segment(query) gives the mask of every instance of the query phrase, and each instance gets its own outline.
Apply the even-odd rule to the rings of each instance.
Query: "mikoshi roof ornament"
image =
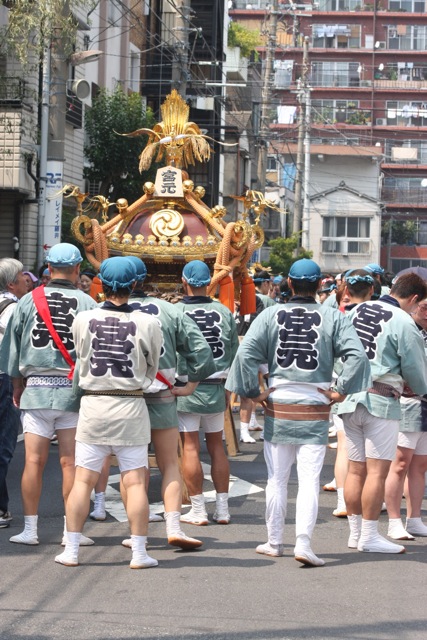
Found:
[[[201,186],[195,186],[184,168],[199,162],[208,162],[212,151],[209,141],[196,124],[188,121],[189,107],[174,89],[161,106],[162,121],[152,129],[142,129],[126,135],[132,136],[148,134],[148,142],[140,157],[140,170],[147,170],[153,160],[165,162],[166,166],[158,169],[155,183],[146,182],[143,187],[144,194],[130,205],[121,197],[113,204],[104,196],[89,197],[72,184],[63,188],[66,197],[74,197],[77,202],[77,215],[72,222],[72,234],[83,246],[87,258],[97,271],[105,258],[116,255],[133,255],[142,259],[147,266],[146,289],[152,289],[154,293],[174,293],[180,288],[182,267],[188,262],[196,259],[204,261],[213,272],[208,294],[215,295],[219,286],[219,299],[233,311],[235,295],[241,300],[240,313],[255,313],[255,291],[253,281],[248,275],[247,266],[254,251],[263,245],[264,237],[259,221],[266,208],[278,208],[259,192],[248,191],[242,196],[236,196],[245,206],[240,219],[227,223],[223,218],[227,210],[221,205],[210,208],[202,201],[206,190]],[[114,206],[117,213],[109,219],[109,211]],[[254,225],[249,222],[250,212],[254,218]]]

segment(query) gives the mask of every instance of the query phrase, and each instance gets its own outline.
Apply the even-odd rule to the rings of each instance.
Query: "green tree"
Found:
[[[127,94],[119,87],[112,93],[102,89],[94,101],[91,109],[86,112],[85,131],[89,144],[85,145],[84,153],[91,166],[85,168],[84,175],[89,181],[101,182],[99,194],[106,196],[112,201],[122,197],[127,199],[130,204],[142,195],[144,182],[154,179],[155,171],[153,167],[147,172],[140,174],[138,168],[139,156],[147,141],[147,136],[139,136],[134,138],[122,137],[119,133],[129,133],[141,128],[151,128],[154,123],[154,118],[150,110],[145,114],[142,109],[141,95],[135,93]]]
[[[61,46],[66,56],[70,54],[76,41],[77,30],[78,26],[73,14],[77,15],[82,9],[84,14],[88,14],[97,3],[96,0],[38,0],[35,4],[34,0],[0,0],[0,5],[8,6],[8,24],[0,30],[0,55],[13,54],[24,67],[31,63],[36,66],[43,56],[43,50],[46,43],[61,38]]]
[[[400,245],[405,244],[414,244],[416,239],[417,225],[415,221],[392,221],[388,220],[383,222],[381,232],[382,244],[389,244],[390,224],[392,225],[392,234],[391,240],[392,242]]]
[[[297,259],[295,256],[295,251],[298,246],[299,234],[295,233],[287,238],[280,237],[270,240],[268,244],[271,248],[270,258],[268,263],[265,263],[265,266],[270,266],[273,272],[273,273],[287,275],[292,264]],[[307,258],[312,258],[312,252],[301,248],[298,254],[298,259]]]
[[[261,45],[261,41],[259,31],[249,29],[237,22],[230,22],[228,32],[228,47],[240,47],[242,57],[250,58],[253,52],[257,57],[256,47]]]

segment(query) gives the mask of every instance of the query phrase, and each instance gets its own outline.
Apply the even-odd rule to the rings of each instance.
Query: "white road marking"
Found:
[[[120,474],[110,475],[106,491],[106,511],[119,522],[127,522],[127,516],[121,498],[119,490],[110,485],[120,483]],[[234,498],[247,495],[250,495],[264,491],[263,488],[234,476],[230,476],[229,498]],[[150,504],[150,513],[164,514],[164,506],[163,502]],[[205,502],[215,502],[216,490],[204,491]],[[210,465],[202,463],[203,470],[205,479],[212,482]],[[190,506],[187,504],[181,506],[184,508]]]

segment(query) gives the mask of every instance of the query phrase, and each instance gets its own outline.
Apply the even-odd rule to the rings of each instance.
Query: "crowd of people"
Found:
[[[186,264],[182,272],[182,299],[175,305],[145,292],[146,266],[138,257],[115,257],[102,261],[99,272],[105,300],[97,304],[89,292],[96,272],[80,270],[82,257],[77,247],[63,242],[51,248],[38,278],[14,258],[0,259],[0,528],[10,527],[11,517],[6,478],[21,423],[24,434],[25,461],[21,484],[25,529],[9,539],[12,544],[38,545],[38,509],[51,438],[57,437],[65,509],[62,551],[54,560],[68,568],[79,565],[80,547],[95,544],[82,531],[88,515],[95,521],[106,519],[105,495],[112,454],[116,457],[121,479],[120,488],[131,534],[121,543],[132,550],[131,569],[154,567],[159,563],[146,552],[147,534],[150,520],[148,446],[153,445],[161,477],[167,544],[187,550],[200,548],[204,542],[183,532],[182,525],[206,526],[209,522],[203,491],[203,471],[200,459],[200,430],[204,431],[216,496],[214,523],[229,525],[229,465],[223,442],[224,418],[232,393],[240,399],[240,441],[249,445],[256,441],[249,432],[260,431],[267,469],[266,504],[267,541],[257,547],[255,552],[274,557],[283,556],[288,483],[292,466],[296,462],[298,477],[294,557],[303,564],[317,567],[325,564],[312,550],[312,538],[318,512],[319,480],[331,431],[337,434],[337,457],[334,482],[325,487],[337,489],[335,516],[349,518],[348,547],[363,552],[400,554],[406,549],[396,542],[427,535],[421,516],[427,466],[427,283],[415,273],[405,273],[388,282],[381,266],[373,264],[335,276],[322,274],[318,264],[308,259],[296,260],[285,277],[260,268],[255,271],[256,312],[245,316],[234,313],[206,293],[212,278],[207,264],[196,259]],[[384,501],[389,515],[388,539],[378,533],[378,522]],[[183,479],[191,502],[189,512],[181,513]],[[401,522],[401,496],[406,495],[406,522]],[[260,425],[254,408],[263,407],[264,426]],[[182,444],[181,471],[178,458],[178,441]],[[93,511],[89,502],[94,489]]]

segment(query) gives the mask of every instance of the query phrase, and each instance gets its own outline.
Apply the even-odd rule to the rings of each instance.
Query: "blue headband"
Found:
[[[379,265],[375,263],[370,263],[364,267],[364,270],[369,271],[369,272],[374,274],[375,275],[380,275],[385,273],[385,270]]]
[[[366,283],[370,285],[374,285],[374,279],[369,275],[364,276],[358,275],[348,275],[350,276],[346,276],[346,283],[351,284],[349,285],[354,285],[359,282],[361,282]]]
[[[46,262],[52,266],[57,268],[74,266],[82,262],[83,259],[79,250],[77,247],[69,243],[59,243],[51,247],[46,257]]]
[[[126,256],[127,259],[135,266],[136,272],[136,281],[139,282],[143,282],[146,277],[147,273],[147,269],[145,263],[139,258],[135,256]]]
[[[125,289],[130,288],[132,284],[136,281],[137,277],[136,269],[133,263],[125,257],[118,256],[106,259],[101,263],[99,277],[102,283],[112,288],[113,291],[117,291],[117,289]]]
[[[182,276],[187,283],[191,286],[198,288],[207,285],[211,282],[211,278],[209,269],[207,265],[203,261],[197,260],[193,260],[185,265],[184,270],[183,268]]]
[[[292,280],[305,280],[311,282],[315,282],[321,279],[322,275],[321,274],[320,268],[313,260],[307,259],[300,259],[293,263],[290,269],[289,274],[289,278]]]

